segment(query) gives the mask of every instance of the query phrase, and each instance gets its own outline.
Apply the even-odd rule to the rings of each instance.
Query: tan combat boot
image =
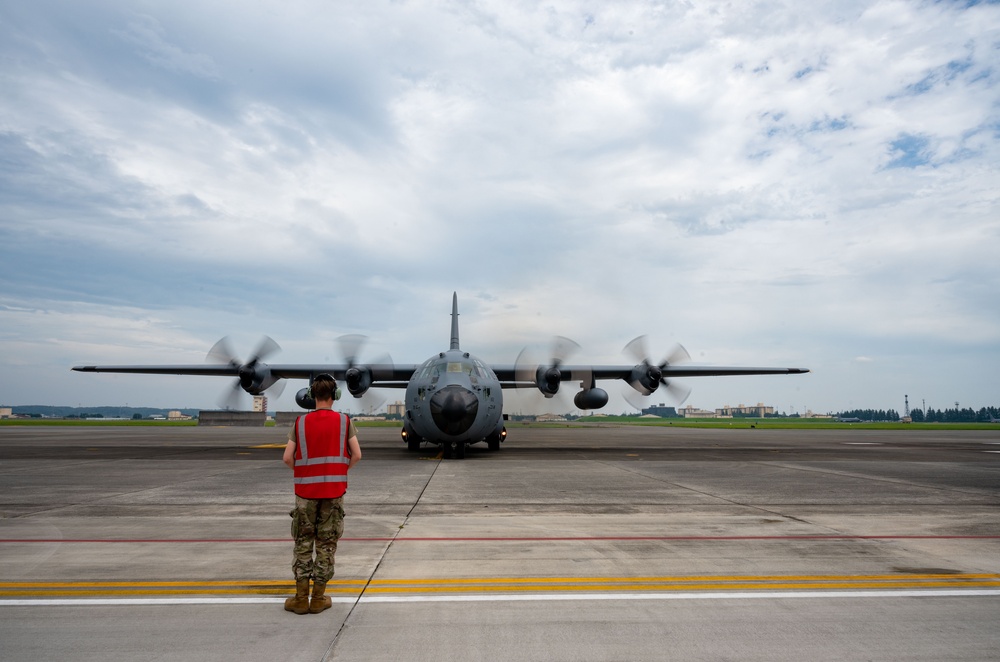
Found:
[[[331,598],[325,596],[326,582],[314,581],[311,600],[310,599],[308,610],[311,613],[316,614],[332,606],[332,602]]]
[[[296,581],[296,595],[285,600],[284,606],[285,610],[290,611],[300,615],[310,612],[309,597],[309,578],[305,579],[300,579]]]

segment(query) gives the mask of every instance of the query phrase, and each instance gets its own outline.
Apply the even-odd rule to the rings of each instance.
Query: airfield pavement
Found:
[[[361,428],[364,459],[351,474],[345,536],[338,551],[332,610],[298,617],[281,608],[291,589],[291,473],[279,460],[287,428],[0,427],[0,660],[73,660],[573,660],[1000,660],[1000,431],[721,430],[648,427],[513,428],[499,453],[473,446],[465,460],[441,460],[434,449],[407,453],[395,428]]]

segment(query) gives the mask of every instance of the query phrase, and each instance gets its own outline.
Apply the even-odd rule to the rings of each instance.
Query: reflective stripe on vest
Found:
[[[299,417],[296,422],[296,442],[295,475],[296,495],[306,498],[335,498],[343,495],[347,481],[347,469],[350,462],[348,440],[350,425],[349,418],[343,413],[329,412],[338,417],[336,421],[326,421],[329,415],[322,414],[323,419],[313,419],[317,426],[339,425],[337,439],[325,440],[313,439],[313,451],[321,454],[311,458],[306,420],[319,412],[314,412]]]

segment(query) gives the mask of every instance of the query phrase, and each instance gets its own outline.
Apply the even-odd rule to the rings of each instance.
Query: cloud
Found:
[[[729,7],[642,2],[517,4],[370,3],[352,8],[306,0],[188,7],[42,2],[0,8],[0,301],[9,333],[0,368],[18,375],[0,390],[0,401],[23,404],[46,394],[38,384],[93,376],[65,375],[69,363],[197,361],[222,334],[243,334],[242,347],[268,332],[285,347],[281,360],[336,359],[333,340],[342,333],[364,332],[399,361],[417,362],[446,344],[451,291],[460,291],[464,344],[491,361],[511,362],[523,345],[560,334],[575,338],[593,360],[620,361],[620,347],[642,332],[660,349],[682,341],[700,362],[816,366],[817,373],[801,380],[705,380],[694,383],[693,405],[774,400],[779,408],[806,401],[816,411],[844,406],[846,392],[874,407],[902,387],[968,403],[989,397],[991,378],[972,361],[997,368],[1000,315],[991,303],[1000,276],[991,247],[1000,234],[995,181],[998,156],[996,4],[862,2],[810,5],[755,3]],[[92,390],[95,405],[122,398],[121,382],[108,379]],[[935,375],[916,369],[935,356]],[[858,370],[880,371],[857,384]]]

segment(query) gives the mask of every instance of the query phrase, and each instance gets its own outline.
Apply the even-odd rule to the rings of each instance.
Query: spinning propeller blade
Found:
[[[691,389],[675,380],[668,380],[663,373],[668,366],[682,364],[690,361],[690,355],[682,345],[676,344],[659,364],[651,364],[647,347],[647,337],[643,335],[636,338],[625,345],[622,352],[636,361],[636,369],[634,375],[622,392],[623,397],[631,406],[640,411],[648,405],[648,397],[662,385],[667,392],[670,399],[677,404],[682,404],[689,397]]]

